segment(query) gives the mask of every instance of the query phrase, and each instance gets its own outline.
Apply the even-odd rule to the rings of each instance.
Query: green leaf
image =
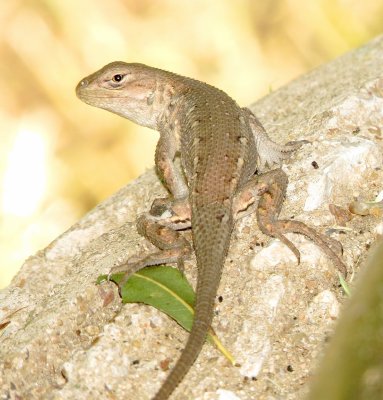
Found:
[[[338,272],[338,276],[340,281],[340,284],[344,291],[347,297],[349,297],[351,296],[351,292],[350,288],[348,284],[345,280],[343,276],[340,272]]]
[[[194,312],[193,306],[195,299],[195,294],[191,286],[184,276],[179,270],[168,266],[154,266],[144,268],[132,275],[120,290],[123,303],[144,303],[152,306],[165,313],[172,318],[185,329],[190,332],[193,320]],[[208,335],[208,340],[216,345],[223,355],[234,365],[234,358],[223,346],[212,329],[210,328]],[[124,273],[117,273],[110,276],[109,279],[118,284],[123,280]],[[107,275],[102,275],[97,280],[97,284],[107,279]]]

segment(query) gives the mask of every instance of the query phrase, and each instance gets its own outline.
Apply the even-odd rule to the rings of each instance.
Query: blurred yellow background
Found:
[[[130,123],[109,113],[85,105],[75,97],[74,88],[80,79],[111,61],[141,62],[206,81],[225,90],[242,105],[246,105],[312,68],[368,41],[382,31],[383,15],[383,2],[376,0],[262,0],[64,0],[0,0],[0,132],[0,287],[6,286],[25,258],[46,245],[70,226],[86,212],[153,164],[153,153],[158,134]]]

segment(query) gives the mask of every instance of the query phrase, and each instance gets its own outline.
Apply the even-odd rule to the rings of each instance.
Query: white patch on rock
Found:
[[[231,391],[226,390],[222,389],[218,389],[217,392],[218,396],[219,395],[218,399],[221,400],[240,400],[240,397],[237,396]]]
[[[259,373],[264,363],[269,356],[272,348],[269,336],[270,328],[273,324],[275,320],[277,308],[281,301],[285,293],[285,287],[284,278],[280,275],[273,275],[266,281],[257,297],[254,301],[253,314],[248,316],[248,318],[243,322],[242,331],[234,345],[237,362],[241,365],[240,372],[243,376],[252,377],[256,377]]]
[[[381,222],[378,224],[377,225],[374,230],[374,234],[375,233],[379,235],[382,235],[383,237],[383,222]]]
[[[277,308],[282,298],[285,293],[285,286],[283,281],[283,277],[280,275],[271,276],[261,290],[261,295],[264,295],[265,301],[268,307],[269,315],[272,316],[269,321],[272,321],[276,314]]]
[[[324,290],[317,295],[312,301],[307,309],[306,316],[309,321],[314,324],[321,322],[324,320],[334,320],[338,318],[339,312],[339,303],[334,294],[329,290]]]
[[[270,244],[255,254],[250,263],[252,268],[258,271],[270,271],[283,262],[292,262],[296,261],[296,257],[288,247],[279,240],[272,240]]]
[[[275,269],[275,267],[283,263],[295,263],[299,268],[297,259],[294,254],[285,244],[278,240],[273,240],[270,245],[264,248],[253,257],[250,264],[253,269],[257,271],[269,272]],[[301,256],[301,263],[307,263],[307,265],[314,267],[318,265],[324,254],[319,247],[307,239],[297,234],[287,234],[286,236],[295,244],[299,251]]]
[[[237,360],[241,366],[239,371],[242,375],[250,378],[255,377],[259,374],[264,363],[268,357],[270,353],[271,349],[271,344],[269,339],[264,335],[252,334],[247,342],[248,349],[245,355],[241,355],[237,357]]]
[[[383,190],[381,191],[380,191],[375,200],[377,202],[383,201]]]
[[[340,183],[351,190],[365,180],[365,173],[382,165],[382,155],[375,143],[369,140],[358,137],[347,137],[348,143],[344,142],[340,144],[328,149],[328,154],[322,158],[322,168],[317,173],[317,177],[308,186],[308,196],[305,202],[304,211],[311,211],[320,207],[323,203],[327,203],[335,187]]]
[[[102,233],[105,228],[104,224],[100,222],[96,222],[93,224],[86,228],[80,228],[73,230],[67,232],[57,239],[54,246],[50,246],[46,249],[45,253],[45,257],[49,260],[53,260],[57,258],[62,257],[68,254],[76,255],[81,253],[84,247],[86,247],[89,243],[89,242]]]

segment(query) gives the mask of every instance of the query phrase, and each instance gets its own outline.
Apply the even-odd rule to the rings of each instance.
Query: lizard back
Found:
[[[195,310],[193,326],[186,345],[179,359],[154,399],[159,400],[166,400],[193,364],[204,344],[213,316],[214,304],[234,224],[232,208],[234,196],[243,182],[256,171],[256,154],[251,154],[250,149],[254,147],[254,138],[248,125],[242,116],[240,107],[225,93],[209,85],[185,77],[183,83],[185,92],[180,100],[181,105],[178,111],[179,119],[181,160],[189,188],[189,197],[192,213],[191,217],[193,241],[198,270]]]

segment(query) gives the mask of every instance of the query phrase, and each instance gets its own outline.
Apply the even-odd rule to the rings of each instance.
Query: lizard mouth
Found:
[[[102,99],[100,98],[116,99],[125,97],[127,96],[111,96],[106,94],[104,95],[93,95],[85,93],[79,87],[79,90],[76,90],[76,93],[79,98],[85,101],[87,99]]]

